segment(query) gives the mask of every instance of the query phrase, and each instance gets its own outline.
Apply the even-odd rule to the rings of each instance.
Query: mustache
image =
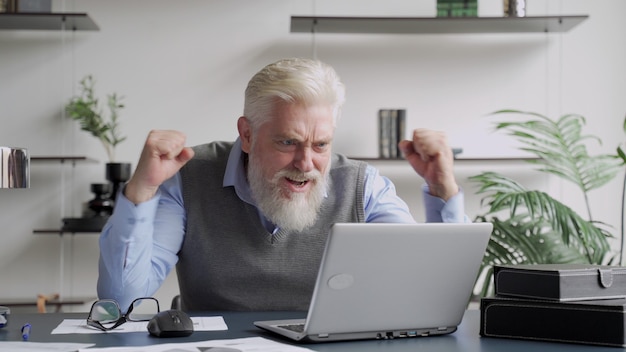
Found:
[[[283,178],[287,178],[296,181],[312,181],[316,183],[321,181],[323,179],[323,175],[317,170],[313,170],[305,173],[295,169],[286,169],[278,171],[273,178],[276,180]]]

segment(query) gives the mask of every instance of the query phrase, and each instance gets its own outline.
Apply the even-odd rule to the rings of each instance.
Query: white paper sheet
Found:
[[[86,319],[64,319],[50,334],[87,334],[110,333],[139,332],[147,332],[147,322],[127,322],[112,330],[108,331],[102,331],[87,325]],[[209,317],[191,317],[194,325],[194,331],[208,331],[229,330],[222,316],[211,316]]]
[[[72,352],[87,348],[95,344],[75,343],[55,343],[49,342],[43,343],[19,341],[0,341],[0,351],[23,352]]]
[[[298,352],[313,351],[309,349],[277,342],[259,337],[251,337],[247,338],[220,340],[210,340],[198,342],[184,343],[172,343],[143,346],[96,348],[81,349],[79,352],[170,352],[199,352],[206,351],[235,352]]]

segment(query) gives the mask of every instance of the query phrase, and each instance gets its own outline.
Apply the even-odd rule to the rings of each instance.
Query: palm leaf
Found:
[[[488,194],[480,201],[489,207],[485,216],[494,216],[503,212],[508,212],[507,216],[520,222],[520,216],[525,216],[524,221],[532,222],[536,219],[542,219],[554,231],[561,234],[562,241],[565,245],[575,247],[587,255],[589,263],[597,263],[603,260],[602,256],[610,249],[607,238],[611,236],[608,232],[596,226],[592,223],[582,218],[573,210],[544,192],[525,189],[522,185],[507,177],[491,172],[487,172],[479,175],[470,177],[470,181],[474,181],[481,184],[476,194]]]
[[[540,159],[529,161],[539,166],[538,170],[552,174],[565,179],[575,184],[584,192],[599,188],[611,180],[620,170],[620,163],[616,161],[614,157],[609,155],[589,156],[585,143],[588,140],[594,140],[601,144],[600,138],[589,135],[582,135],[582,129],[586,122],[583,116],[575,114],[567,114],[554,121],[540,114],[515,110],[500,110],[493,114],[511,113],[529,115],[539,119],[519,122],[500,122],[495,124],[495,130],[505,130],[510,135],[515,137],[523,146],[519,149],[533,154]]]
[[[482,262],[479,277],[483,280],[477,283],[475,293],[485,296],[492,294],[493,290],[492,274],[494,265],[552,263],[587,263],[586,258],[577,250],[562,244],[559,233],[550,230],[548,226],[540,220],[530,221],[525,221],[523,216],[502,220],[496,217],[489,219],[495,226]],[[476,221],[487,221],[486,217],[479,217]]]
[[[494,264],[582,263],[604,264],[615,260],[615,256],[611,254],[608,238],[612,237],[604,224],[593,221],[587,201],[589,219],[583,218],[572,209],[544,192],[526,189],[523,185],[509,178],[490,171],[469,178],[478,185],[478,194],[484,194],[480,204],[488,208],[485,213],[477,217],[477,221],[489,221],[493,223],[494,229],[484,257],[477,286],[484,295],[493,289],[491,279]],[[618,156],[608,155],[590,156],[585,145],[588,141],[601,142],[596,136],[582,135],[585,119],[582,115],[571,114],[565,115],[554,121],[540,114],[515,110],[500,110],[493,114],[519,114],[531,117],[526,121],[508,121],[495,123],[495,130],[505,132],[521,143],[519,149],[539,157],[530,161],[538,171],[550,174],[571,182],[578,187],[586,201],[588,192],[606,184],[615,177],[626,160],[626,153],[618,147]]]

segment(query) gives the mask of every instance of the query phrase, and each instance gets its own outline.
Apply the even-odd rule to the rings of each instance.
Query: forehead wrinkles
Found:
[[[276,121],[280,126],[278,129],[283,133],[293,135],[297,137],[305,137],[308,139],[328,140],[332,137],[334,129],[332,114],[330,107],[325,105],[308,105],[299,104],[286,106],[278,111]]]

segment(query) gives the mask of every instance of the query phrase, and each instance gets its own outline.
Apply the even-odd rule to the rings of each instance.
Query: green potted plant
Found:
[[[482,202],[487,204],[487,212],[476,217],[476,221],[489,221],[493,223],[494,229],[484,257],[477,288],[483,296],[492,292],[493,264],[579,263],[602,264],[612,264],[617,262],[617,256],[611,250],[607,239],[613,236],[606,225],[593,219],[588,199],[588,193],[603,186],[614,178],[625,162],[615,155],[606,154],[593,156],[588,154],[585,142],[592,140],[601,143],[600,138],[581,134],[586,119],[581,115],[567,114],[554,121],[540,114],[515,110],[501,110],[493,114],[514,114],[531,117],[525,121],[506,121],[496,123],[495,130],[506,132],[520,142],[523,150],[538,158],[527,161],[536,166],[536,170],[559,177],[576,185],[586,203],[587,215],[581,216],[573,209],[541,191],[528,189],[511,178],[492,172],[487,172],[471,177],[471,181],[478,184],[478,194],[485,194]]]
[[[65,108],[69,117],[79,122],[82,130],[89,133],[100,141],[106,152],[108,159],[106,166],[106,178],[114,185],[110,197],[114,199],[121,184],[130,178],[131,167],[130,163],[123,163],[115,162],[115,150],[118,144],[124,141],[127,137],[122,136],[119,131],[119,112],[124,106],[121,102],[121,97],[114,93],[107,95],[107,105],[109,112],[108,117],[104,113],[94,92],[95,80],[91,75],[87,75],[80,82],[81,94],[72,98]]]

